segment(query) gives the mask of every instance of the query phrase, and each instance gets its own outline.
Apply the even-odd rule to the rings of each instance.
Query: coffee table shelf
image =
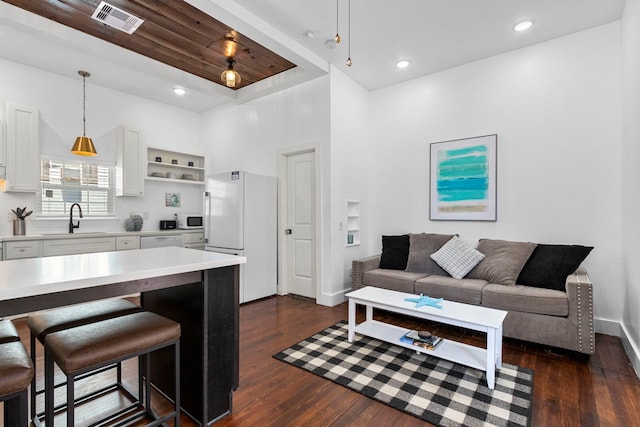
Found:
[[[485,307],[443,300],[440,309],[432,306],[416,307],[416,303],[405,301],[405,298],[415,298],[416,295],[374,287],[365,287],[346,294],[349,301],[349,326],[348,341],[352,342],[356,333],[382,340],[424,354],[428,354],[477,369],[485,371],[489,389],[495,388],[495,370],[502,367],[502,324],[508,312]],[[427,350],[399,340],[410,330],[374,320],[372,312],[375,308],[483,332],[487,333],[487,347],[482,348],[447,339],[433,350]],[[366,320],[358,325],[356,321],[356,304],[365,305]]]
[[[374,338],[416,351],[418,353],[436,356],[442,359],[448,360],[481,370],[486,370],[486,350],[480,348],[450,340],[445,339],[433,350],[429,350],[410,344],[400,341],[400,338],[411,330],[375,320],[370,320],[359,324],[355,327],[355,332]]]

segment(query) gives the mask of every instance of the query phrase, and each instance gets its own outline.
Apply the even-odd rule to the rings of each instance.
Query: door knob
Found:
[[[292,234],[292,229],[286,229],[285,232],[285,234]]]

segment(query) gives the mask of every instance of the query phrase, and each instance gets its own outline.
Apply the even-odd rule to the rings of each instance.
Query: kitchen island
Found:
[[[0,262],[0,317],[29,313],[40,310],[96,300],[140,293],[143,308],[180,322],[182,327],[181,350],[181,401],[183,411],[202,425],[210,424],[231,412],[232,392],[238,385],[238,345],[239,323],[238,319],[239,265],[247,261],[244,257],[177,247],[159,248],[23,259]],[[173,397],[172,378],[165,379],[163,365],[173,363],[171,356],[160,354],[153,358],[151,379],[155,386],[168,396]]]

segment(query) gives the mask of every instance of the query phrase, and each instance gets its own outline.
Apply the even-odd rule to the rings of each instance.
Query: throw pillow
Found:
[[[382,253],[379,265],[379,268],[386,269],[402,270],[406,269],[409,252],[409,235],[388,236],[382,235]]]
[[[406,271],[410,272],[441,275],[446,276],[447,274],[437,263],[430,258],[430,255],[442,247],[445,243],[451,239],[454,235],[428,234],[410,234],[410,241],[409,254]]]
[[[465,242],[460,239],[455,235],[437,251],[429,256],[434,260],[447,272],[454,278],[461,279],[469,273],[485,256],[485,255],[476,250]]]
[[[482,279],[486,280],[490,283],[509,285],[515,285],[517,279],[520,272],[535,248],[537,244],[529,242],[520,242],[486,239],[480,239],[477,250],[486,255],[485,257],[468,275],[469,278]]]
[[[565,287],[567,276],[571,274],[576,270],[594,247],[575,245],[560,245],[538,244],[527,262],[524,266],[517,280],[518,284],[565,291]]]

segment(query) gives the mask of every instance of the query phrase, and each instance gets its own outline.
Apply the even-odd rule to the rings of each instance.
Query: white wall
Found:
[[[333,305],[343,300],[343,292],[350,289],[351,261],[371,255],[370,248],[365,245],[346,247],[347,238],[346,201],[351,200],[360,201],[360,229],[366,233],[371,227],[371,220],[375,215],[369,204],[375,189],[371,184],[371,178],[376,172],[372,166],[371,158],[378,147],[373,141],[370,112],[370,93],[350,79],[348,75],[332,66],[331,71],[331,224],[331,275],[330,288],[325,290],[332,296]]]
[[[631,358],[637,372],[640,372],[640,266],[637,261],[640,257],[640,248],[637,243],[640,236],[640,222],[637,217],[640,210],[640,199],[638,195],[638,184],[640,180],[640,104],[640,26],[640,0],[626,0],[622,23],[622,167],[622,202],[623,218],[622,222],[623,250],[622,264],[627,287],[621,292],[624,296],[623,327],[627,340],[622,339],[628,354],[635,354],[635,358]]]
[[[368,203],[375,220],[367,244],[379,251],[381,234],[416,232],[459,233],[462,238],[473,244],[481,237],[549,243],[567,243],[589,245],[596,247],[584,263],[594,283],[595,314],[598,319],[620,321],[625,292],[623,277],[621,244],[620,105],[620,23],[615,23],[508,53],[374,92],[371,97],[375,173],[369,176],[374,193]],[[429,143],[494,133],[498,134],[498,222],[471,222],[429,221],[428,216]]]
[[[226,105],[203,113],[200,139],[210,152],[208,170],[212,173],[239,170],[268,175],[277,176],[277,166],[279,153],[284,149],[300,146],[315,146],[320,157],[316,167],[320,169],[321,217],[316,220],[320,222],[320,235],[322,271],[316,272],[320,280],[319,286],[322,295],[328,295],[332,288],[330,254],[331,242],[329,209],[331,198],[329,128],[329,77],[326,76],[241,105]],[[327,304],[323,296],[318,301]]]
[[[199,153],[203,151],[199,143],[199,114],[99,86],[92,85],[90,76],[87,80],[87,135],[92,137],[98,151],[97,161],[115,164],[115,128],[122,123],[140,129],[146,144],[159,147]],[[82,134],[82,81],[75,71],[69,76],[62,76],[0,59],[0,102],[9,101],[35,106],[40,111],[39,132],[41,153],[78,159],[69,152],[76,137]],[[93,221],[85,218],[81,222],[81,231],[124,231],[123,220],[131,213],[147,213],[143,230],[158,229],[159,219],[172,219],[175,212],[200,212],[202,187],[172,183],[146,182],[144,197],[117,198],[117,219],[113,221]],[[35,210],[36,199],[34,194],[0,193],[0,235],[10,235],[10,209],[26,206]],[[36,234],[44,232],[65,232],[68,220],[33,220],[33,215],[27,222],[27,234]],[[164,206],[164,192],[181,193],[181,208],[168,208]]]

